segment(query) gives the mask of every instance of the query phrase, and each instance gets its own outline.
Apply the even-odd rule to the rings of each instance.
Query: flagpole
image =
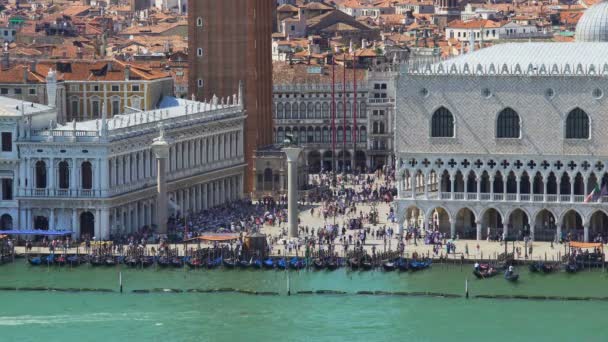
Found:
[[[347,52],[343,51],[343,94],[342,98],[343,106],[343,126],[342,124],[343,132],[343,149],[342,154],[343,152],[342,161],[343,161],[342,168],[342,173],[346,175],[346,169],[345,165],[346,157],[345,159],[346,149],[346,126],[347,122],[346,117],[347,113],[346,104],[346,53]]]
[[[353,88],[354,93],[353,112],[353,128],[352,132],[353,140],[353,150],[352,163],[351,167],[354,173],[355,169],[357,145],[357,90],[356,67],[355,58],[355,54],[353,50],[352,63],[353,61],[353,84],[354,90]]]

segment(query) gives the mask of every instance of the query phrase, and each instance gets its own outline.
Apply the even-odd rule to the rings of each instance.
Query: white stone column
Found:
[[[79,187],[77,180],[77,167],[78,161],[76,158],[72,158],[71,162],[70,179],[70,188],[73,196],[75,195],[77,190]]]
[[[54,208],[50,208],[49,211],[50,211],[49,220],[49,230],[55,230],[55,210]]]
[[[106,197],[108,195],[109,185],[110,172],[111,172],[108,158],[99,158],[100,169],[99,173],[100,181],[101,195],[102,197]]]
[[[288,211],[289,237],[294,238],[298,237],[298,195],[297,182],[298,177],[297,173],[298,169],[297,161],[302,149],[297,147],[288,147],[283,149],[287,157],[288,169]]]
[[[424,174],[423,176],[423,180],[424,196],[425,199],[428,199],[428,190],[429,176],[428,174]]]
[[[476,240],[479,241],[482,239],[482,223],[481,221],[477,221],[476,224]]]
[[[494,178],[492,175],[490,178],[490,197],[493,202],[494,199]]]
[[[164,131],[161,127],[160,137],[156,138],[152,146],[154,152],[157,159],[157,209],[156,211],[157,215],[158,233],[163,234],[167,234],[167,200],[166,169],[166,165],[169,154],[169,150],[170,144],[164,136]]]
[[[107,208],[103,208],[100,210],[98,210],[99,215],[100,216],[95,218],[95,222],[99,221],[99,235],[101,240],[109,240],[110,238],[110,232],[109,209]]]
[[[451,238],[454,239],[455,239],[456,235],[456,219],[452,219],[451,221],[450,219],[450,228]]]
[[[517,187],[516,194],[516,200],[519,202],[521,198],[521,176],[517,175],[516,178],[516,183]]]
[[[570,194],[570,202],[574,202],[574,191],[575,181],[576,177],[571,177],[570,180],[570,187],[571,185]]]
[[[76,208],[73,208],[72,211],[72,225],[71,229],[75,234],[75,235],[78,239],[80,236],[80,232],[78,218],[78,213]]]
[[[544,188],[543,195],[543,201],[546,202],[547,202],[548,198],[548,175],[547,177],[543,177],[543,190]]]
[[[508,235],[508,226],[509,222],[508,218],[504,218],[502,219],[503,223],[503,239],[506,239]]]
[[[556,182],[557,190],[556,188],[557,198],[557,202],[561,202],[561,185],[560,178],[556,176]]]
[[[126,158],[125,173],[125,184],[130,184],[132,180],[131,175],[132,177],[132,169],[131,154],[128,154],[124,157]]]
[[[48,165],[49,173],[47,177],[48,177],[48,185],[47,189],[49,194],[53,195],[55,190],[55,179],[56,175],[55,168],[55,159],[50,157]]]
[[[584,242],[589,242],[590,238],[589,234],[590,226],[590,222],[586,222],[583,224],[584,230]]]
[[[481,200],[481,185],[482,177],[480,176],[476,178],[477,184],[477,199],[478,201]]]
[[[99,209],[95,210],[94,225],[94,236],[99,240],[103,240],[101,234],[101,226],[100,221],[101,215],[101,211],[102,210]]]
[[[455,198],[455,193],[457,192],[456,185],[457,184],[456,179],[456,174],[454,173],[455,174],[450,175],[450,179],[452,184],[451,185],[451,197],[450,197],[453,201]]]

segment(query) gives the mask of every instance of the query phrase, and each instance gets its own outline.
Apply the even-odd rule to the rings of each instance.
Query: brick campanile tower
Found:
[[[189,39],[189,94],[194,94],[199,101],[211,99],[215,95],[222,98],[238,93],[239,82],[243,82],[244,87],[246,115],[244,150],[247,167],[245,181],[245,192],[252,191],[254,182],[253,165],[254,151],[259,147],[273,144],[272,91],[272,72],[271,39],[276,0],[189,0],[188,7]]]

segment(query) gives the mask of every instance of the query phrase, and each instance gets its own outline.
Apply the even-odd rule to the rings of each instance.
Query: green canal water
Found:
[[[190,270],[131,270],[123,268],[35,268],[19,262],[0,267],[0,287],[102,288],[115,290],[115,293],[11,291],[0,291],[0,341],[310,341],[529,341],[606,341],[608,332],[606,317],[608,301],[545,301],[354,295],[358,291],[425,291],[462,295],[467,276],[471,295],[535,295],[608,297],[608,273],[584,272],[576,274],[535,275],[521,268],[521,281],[517,284],[510,284],[500,277],[480,281],[471,277],[470,266],[461,267],[435,265],[429,270],[417,273],[353,272],[342,270],[331,272],[290,272],[291,291],[344,290],[346,295],[286,295],[287,279],[285,271]],[[161,293],[135,294],[132,290],[153,288],[196,289],[231,288],[244,290],[280,292],[279,296],[259,296],[236,293]],[[124,294],[118,293],[118,271],[122,271]]]

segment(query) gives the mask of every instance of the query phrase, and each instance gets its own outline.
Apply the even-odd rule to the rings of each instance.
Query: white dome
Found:
[[[608,42],[608,1],[602,1],[587,9],[579,21],[576,27],[576,41],[581,42]]]

